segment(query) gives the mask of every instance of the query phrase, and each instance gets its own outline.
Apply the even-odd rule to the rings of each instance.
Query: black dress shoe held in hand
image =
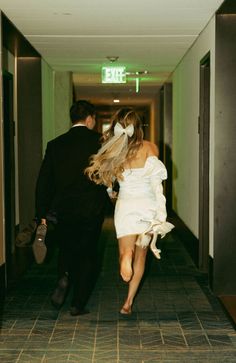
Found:
[[[33,243],[32,248],[36,263],[38,264],[42,264],[44,262],[47,252],[47,248],[45,244],[45,239],[47,231],[47,226],[44,224],[39,224],[37,228],[35,238]]]
[[[69,279],[67,274],[65,274],[58,282],[58,284],[56,288],[51,296],[51,302],[54,307],[58,309],[62,306],[64,302],[68,291],[69,283]]]

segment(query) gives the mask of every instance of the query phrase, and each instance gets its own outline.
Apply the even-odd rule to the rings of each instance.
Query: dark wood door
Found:
[[[15,167],[14,144],[14,131],[13,108],[13,75],[8,72],[3,72],[3,115],[4,137],[4,186],[5,220],[5,232],[6,254],[6,274],[8,277],[8,273],[11,263],[11,257],[14,249],[15,233]]]
[[[199,125],[199,269],[208,273],[209,249],[209,150],[210,116],[210,54],[208,53],[202,60],[200,63],[200,102]]]

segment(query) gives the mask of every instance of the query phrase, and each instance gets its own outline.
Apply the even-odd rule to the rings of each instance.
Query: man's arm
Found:
[[[46,224],[46,216],[51,207],[54,195],[55,188],[54,181],[54,177],[52,161],[52,146],[50,141],[47,146],[46,152],[40,169],[36,185],[36,193],[35,197],[36,205],[36,216],[38,220],[41,220],[41,223]]]

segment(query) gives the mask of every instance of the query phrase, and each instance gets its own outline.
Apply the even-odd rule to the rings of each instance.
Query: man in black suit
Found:
[[[36,187],[36,216],[45,225],[47,213],[51,210],[56,211],[57,221],[55,236],[59,245],[58,268],[58,284],[51,297],[51,301],[54,306],[60,308],[64,302],[68,289],[70,283],[73,289],[70,314],[75,315],[83,314],[87,312],[85,308],[98,274],[97,246],[104,218],[105,209],[109,199],[105,187],[97,185],[89,180],[84,174],[84,169],[88,166],[90,156],[96,153],[100,146],[100,134],[94,131],[95,121],[95,108],[89,101],[81,100],[76,102],[71,106],[70,113],[72,127],[68,132],[56,138],[48,143],[44,159],[39,174]]]

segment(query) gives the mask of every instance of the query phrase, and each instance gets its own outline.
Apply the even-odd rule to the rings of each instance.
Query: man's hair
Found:
[[[95,115],[95,106],[88,101],[84,100],[79,100],[75,102],[74,103],[70,109],[70,118],[72,123],[75,123],[81,121],[85,121],[85,120],[88,116],[92,116]]]

